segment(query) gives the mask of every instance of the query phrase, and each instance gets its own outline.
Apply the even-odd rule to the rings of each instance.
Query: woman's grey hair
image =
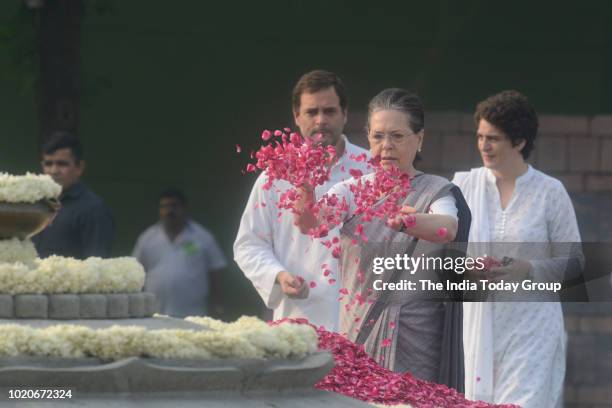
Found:
[[[410,128],[416,134],[424,128],[424,111],[423,106],[419,98],[416,94],[400,88],[389,88],[382,91],[378,94],[369,102],[368,109],[368,116],[367,131],[369,131],[371,117],[373,113],[383,110],[396,110],[406,114]]]

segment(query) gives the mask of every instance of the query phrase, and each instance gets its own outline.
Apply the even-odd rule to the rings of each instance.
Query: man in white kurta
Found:
[[[166,189],[160,197],[160,221],[146,229],[139,237],[132,254],[144,266],[146,273],[145,290],[156,295],[157,308],[160,313],[174,317],[203,316],[208,314],[209,296],[211,292],[218,306],[219,293],[214,292],[219,281],[219,272],[226,267],[226,260],[213,235],[205,228],[187,216],[185,196],[179,191],[174,189]]]
[[[291,187],[288,182],[278,181],[268,190],[262,189],[267,180],[265,173],[259,176],[254,185],[244,212],[234,246],[234,259],[258,292],[267,307],[273,310],[275,320],[286,317],[307,319],[312,323],[333,331],[337,330],[339,311],[339,280],[337,260],[332,256],[332,252],[319,241],[302,234],[294,224],[293,214],[289,211],[281,211],[276,207],[281,194]],[[351,159],[368,152],[350,142],[342,133],[346,120],[346,97],[342,83],[335,74],[324,71],[313,71],[304,75],[295,86],[293,96],[293,108],[295,121],[304,137],[313,137],[322,133],[324,143],[335,146],[340,158],[331,168],[330,180],[315,189],[315,195],[319,198],[335,184],[351,177],[349,169],[359,169],[364,173],[368,172],[366,162]],[[294,287],[301,285],[297,295],[285,290],[287,282],[299,277],[305,280],[300,284],[293,282]],[[336,230],[322,240],[331,240],[338,235]]]

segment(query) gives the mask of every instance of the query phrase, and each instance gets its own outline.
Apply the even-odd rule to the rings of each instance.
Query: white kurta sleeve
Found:
[[[272,226],[276,221],[272,213],[277,201],[271,198],[272,192],[264,190],[262,187],[265,181],[265,177],[262,173],[254,185],[241,220],[239,230],[233,247],[234,253],[234,259],[245,275],[250,280],[268,308],[275,309],[282,300],[283,295],[278,284],[275,284],[276,275],[281,271],[286,270],[274,253],[273,233]]]
[[[436,200],[431,204],[429,209],[430,213],[434,214],[447,215],[453,217],[458,222],[458,211],[455,198],[451,195],[447,195],[440,198]]]
[[[551,245],[551,258],[546,260],[532,260],[534,281],[551,281],[560,282],[566,279],[573,279],[579,274],[584,262],[580,243],[581,239],[573,206],[570,197],[561,183],[555,180],[550,189],[546,202],[547,208],[547,226],[549,238]]]

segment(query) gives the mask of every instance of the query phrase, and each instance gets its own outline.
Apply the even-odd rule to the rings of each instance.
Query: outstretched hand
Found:
[[[408,217],[413,217],[416,212],[417,214],[417,209],[413,207],[409,206],[403,206],[398,214],[394,217],[388,219],[387,224],[389,227],[398,231],[409,225],[411,223]]]

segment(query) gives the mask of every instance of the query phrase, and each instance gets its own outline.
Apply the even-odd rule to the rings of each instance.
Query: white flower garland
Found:
[[[59,184],[55,183],[49,175],[38,175],[30,173],[20,176],[11,175],[7,173],[0,173],[0,202],[15,203],[25,202],[26,203],[33,203],[42,199],[49,198],[56,198],[60,195],[62,188]]]
[[[32,241],[28,240],[22,240],[15,238],[10,239],[4,239],[0,240],[0,262],[12,263],[17,262],[32,264],[38,255]]]
[[[239,337],[245,336],[249,338],[250,343],[256,347],[263,349],[270,348],[273,350],[282,350],[284,354],[296,353],[303,355],[311,353],[317,349],[318,341],[318,337],[315,330],[311,327],[307,325],[291,324],[282,324],[275,326],[270,326],[266,323],[254,317],[243,316],[234,323],[226,323],[207,317],[187,317],[185,320],[204,326],[212,330],[219,332],[227,333]],[[303,330],[298,328],[303,326]]]
[[[72,358],[92,357],[115,360],[134,356],[173,359],[227,359],[300,358],[316,351],[318,340],[315,330],[307,325],[286,323],[276,326],[270,326],[262,321],[252,317],[243,317],[233,323],[227,324],[219,322],[205,324],[210,330],[197,331],[180,329],[148,330],[142,327],[130,326],[114,326],[103,329],[93,329],[79,325],[61,324],[41,329],[15,324],[0,325],[0,356],[46,356]],[[190,321],[198,321],[194,317]]]
[[[51,256],[44,259],[35,259],[32,264],[21,262],[0,262],[0,293],[16,295],[16,294],[103,293],[123,293],[140,292],[144,286],[145,276],[144,267],[133,257],[123,257],[107,259],[92,257],[82,261],[72,258],[57,256]]]

